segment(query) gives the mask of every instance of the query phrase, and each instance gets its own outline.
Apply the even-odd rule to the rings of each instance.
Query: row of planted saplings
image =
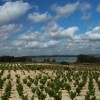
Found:
[[[45,97],[46,99],[46,94],[50,96],[50,97],[54,97],[55,100],[60,100],[62,97],[61,92],[62,94],[61,90],[67,90],[71,98],[73,99],[78,95],[79,95],[82,89],[85,85],[87,81],[87,77],[88,73],[84,72],[75,73],[72,71],[66,73],[60,72],[62,71],[58,71],[56,72],[56,76],[55,78],[51,78],[48,76],[42,76],[42,74],[40,74],[33,79],[29,76],[27,78],[23,79],[24,84],[27,84],[28,87],[32,88],[33,95],[34,93],[37,94],[38,98],[40,98],[40,97],[44,99]],[[71,83],[74,78],[75,81],[74,86],[76,87],[76,91],[73,92],[71,89],[70,81]],[[81,83],[80,81],[80,78],[76,76],[78,76],[78,74],[80,74],[82,79]],[[32,87],[32,85],[34,82],[35,87]],[[42,93],[40,93],[41,95],[38,94],[39,90]],[[40,83],[42,84],[39,84]]]
[[[95,91],[94,83],[93,82],[93,78],[95,80],[98,86],[99,92],[100,90],[100,81],[99,76],[100,78],[100,72],[89,72],[89,79],[88,90],[89,90],[86,95],[85,98],[87,100],[96,100]]]
[[[100,90],[100,72],[95,72],[94,74],[93,72],[93,77],[95,80],[98,86],[99,92]]]
[[[72,72],[67,72],[65,76],[64,75],[64,79],[66,76],[69,82],[64,84],[65,88],[68,92],[71,99],[73,99],[77,96],[79,96],[82,89],[86,84],[87,80],[87,73],[85,72],[78,72],[70,71]],[[75,89],[73,92],[72,85],[71,87],[70,83],[73,83],[75,88]],[[74,81],[74,82],[71,81],[75,80]]]
[[[90,71],[89,73],[89,77],[88,75],[89,79],[88,88],[88,92],[86,93],[85,98],[87,100],[96,100],[95,91],[93,81],[93,76],[91,75],[93,75]]]
[[[4,70],[1,70],[0,75],[0,89],[4,88],[3,87],[4,82],[6,79],[7,78],[2,78],[2,76],[4,72]]]
[[[22,100],[28,100],[28,96],[26,95],[24,95],[24,91],[23,86],[20,81],[20,76],[16,75],[16,80],[17,86],[16,84],[16,89],[19,95]]]
[[[12,65],[8,63],[4,63],[0,65],[0,69],[3,70],[8,69],[6,70],[12,69]]]
[[[5,81],[8,80],[8,82],[6,84],[3,95],[1,96],[1,100],[8,100],[10,98],[12,85],[11,84],[10,71],[8,71],[9,73],[6,77],[2,79],[0,77],[0,85],[1,93],[4,86]]]
[[[62,65],[44,65],[46,64],[42,65],[39,65],[35,64],[33,65],[29,64],[31,65],[26,64],[28,65],[23,64],[21,65],[24,70],[30,70],[28,69],[33,70],[38,70],[51,69],[56,69],[61,68],[62,69],[63,68]],[[68,68],[69,69],[67,66],[66,69]]]
[[[36,96],[34,94],[36,94],[39,100],[45,100],[45,98],[46,98],[48,94],[50,98],[51,97],[52,97],[56,100],[61,100],[62,96],[62,90],[67,90],[72,100],[73,99],[74,99],[78,94],[79,96],[82,89],[85,85],[87,81],[87,77],[89,77],[89,82],[87,95],[85,97],[86,100],[96,100],[95,91],[93,83],[93,78],[98,81],[95,82],[99,82],[99,79],[100,73],[95,73],[97,72],[92,73],[88,72],[77,72],[77,73],[72,71],[66,72],[60,71],[56,71],[56,76],[52,78],[52,77],[47,76],[40,74],[34,78],[31,78],[29,75],[27,78],[23,79],[23,83],[27,85],[30,89],[31,87],[32,93],[33,91],[33,96],[32,96],[31,100],[34,100],[34,96]],[[20,81],[20,76],[16,75],[16,81],[17,85],[15,86],[18,88],[16,88],[20,97],[23,99],[21,100],[28,100],[28,96],[26,95],[25,97],[23,87]],[[8,84],[6,84],[5,92],[3,96],[2,95],[2,100],[8,100],[5,98],[9,98],[11,93],[11,86],[12,88],[11,84],[10,75],[9,73],[7,76],[7,79],[9,79]],[[73,84],[73,80],[75,80],[74,85],[76,87],[76,91],[73,92],[71,88],[72,88],[70,84],[72,82]],[[3,73],[3,71],[2,71],[0,75],[4,74]],[[32,86],[33,83],[36,86]],[[3,81],[7,80],[5,79],[5,77]]]
[[[20,63],[13,64],[15,63],[3,63],[0,65],[0,69],[3,70],[14,70],[15,71],[20,69],[21,70],[30,70],[28,69],[34,70],[34,69],[38,70],[46,68],[50,68],[50,66],[44,65],[25,65],[21,63],[19,64]],[[52,68],[52,67],[51,66],[51,68]]]
[[[3,63],[0,65],[0,69],[3,70],[12,70],[16,71],[18,69],[23,69],[24,68],[25,69],[23,64],[21,64],[15,63],[17,64],[11,63]]]

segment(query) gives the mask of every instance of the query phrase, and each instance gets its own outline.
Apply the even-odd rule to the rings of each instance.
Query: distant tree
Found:
[[[20,57],[8,56],[1,56],[0,58],[0,62],[28,62],[32,61],[31,57]]]
[[[43,62],[46,62],[46,59],[44,59]]]
[[[50,62],[50,59],[48,58],[46,59],[44,59],[43,62]]]
[[[56,60],[54,59],[52,59],[52,62],[56,62]]]
[[[68,62],[62,61],[61,64],[64,65],[68,65]]]
[[[50,62],[50,59],[48,57],[47,62]]]
[[[77,61],[77,62],[86,63],[95,63],[100,61],[100,59],[96,57],[87,55],[79,55]]]

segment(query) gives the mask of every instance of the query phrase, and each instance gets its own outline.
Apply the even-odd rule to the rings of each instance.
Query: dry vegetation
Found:
[[[81,70],[74,70],[73,66],[72,65],[70,69],[69,66],[53,65],[37,65],[29,64],[11,63],[1,63],[0,66],[0,99],[3,100],[100,100],[100,71],[89,68],[89,70],[85,69],[83,71],[82,67]]]

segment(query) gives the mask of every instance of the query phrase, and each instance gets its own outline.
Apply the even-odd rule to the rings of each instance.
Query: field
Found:
[[[100,72],[99,68],[94,67],[84,68],[77,68],[77,71],[73,66],[69,66],[65,65],[65,66],[57,64],[56,65],[48,64],[33,64],[15,63],[1,63],[0,66],[0,100],[100,100]]]

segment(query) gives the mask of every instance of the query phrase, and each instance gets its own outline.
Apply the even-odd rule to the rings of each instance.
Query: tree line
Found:
[[[32,57],[25,57],[27,56],[20,57],[8,56],[1,56],[0,58],[0,62],[28,62],[32,61],[31,58]]]
[[[78,60],[77,58],[77,62],[84,63],[100,63],[100,57],[97,57],[89,55],[83,55],[81,54],[77,56]]]

